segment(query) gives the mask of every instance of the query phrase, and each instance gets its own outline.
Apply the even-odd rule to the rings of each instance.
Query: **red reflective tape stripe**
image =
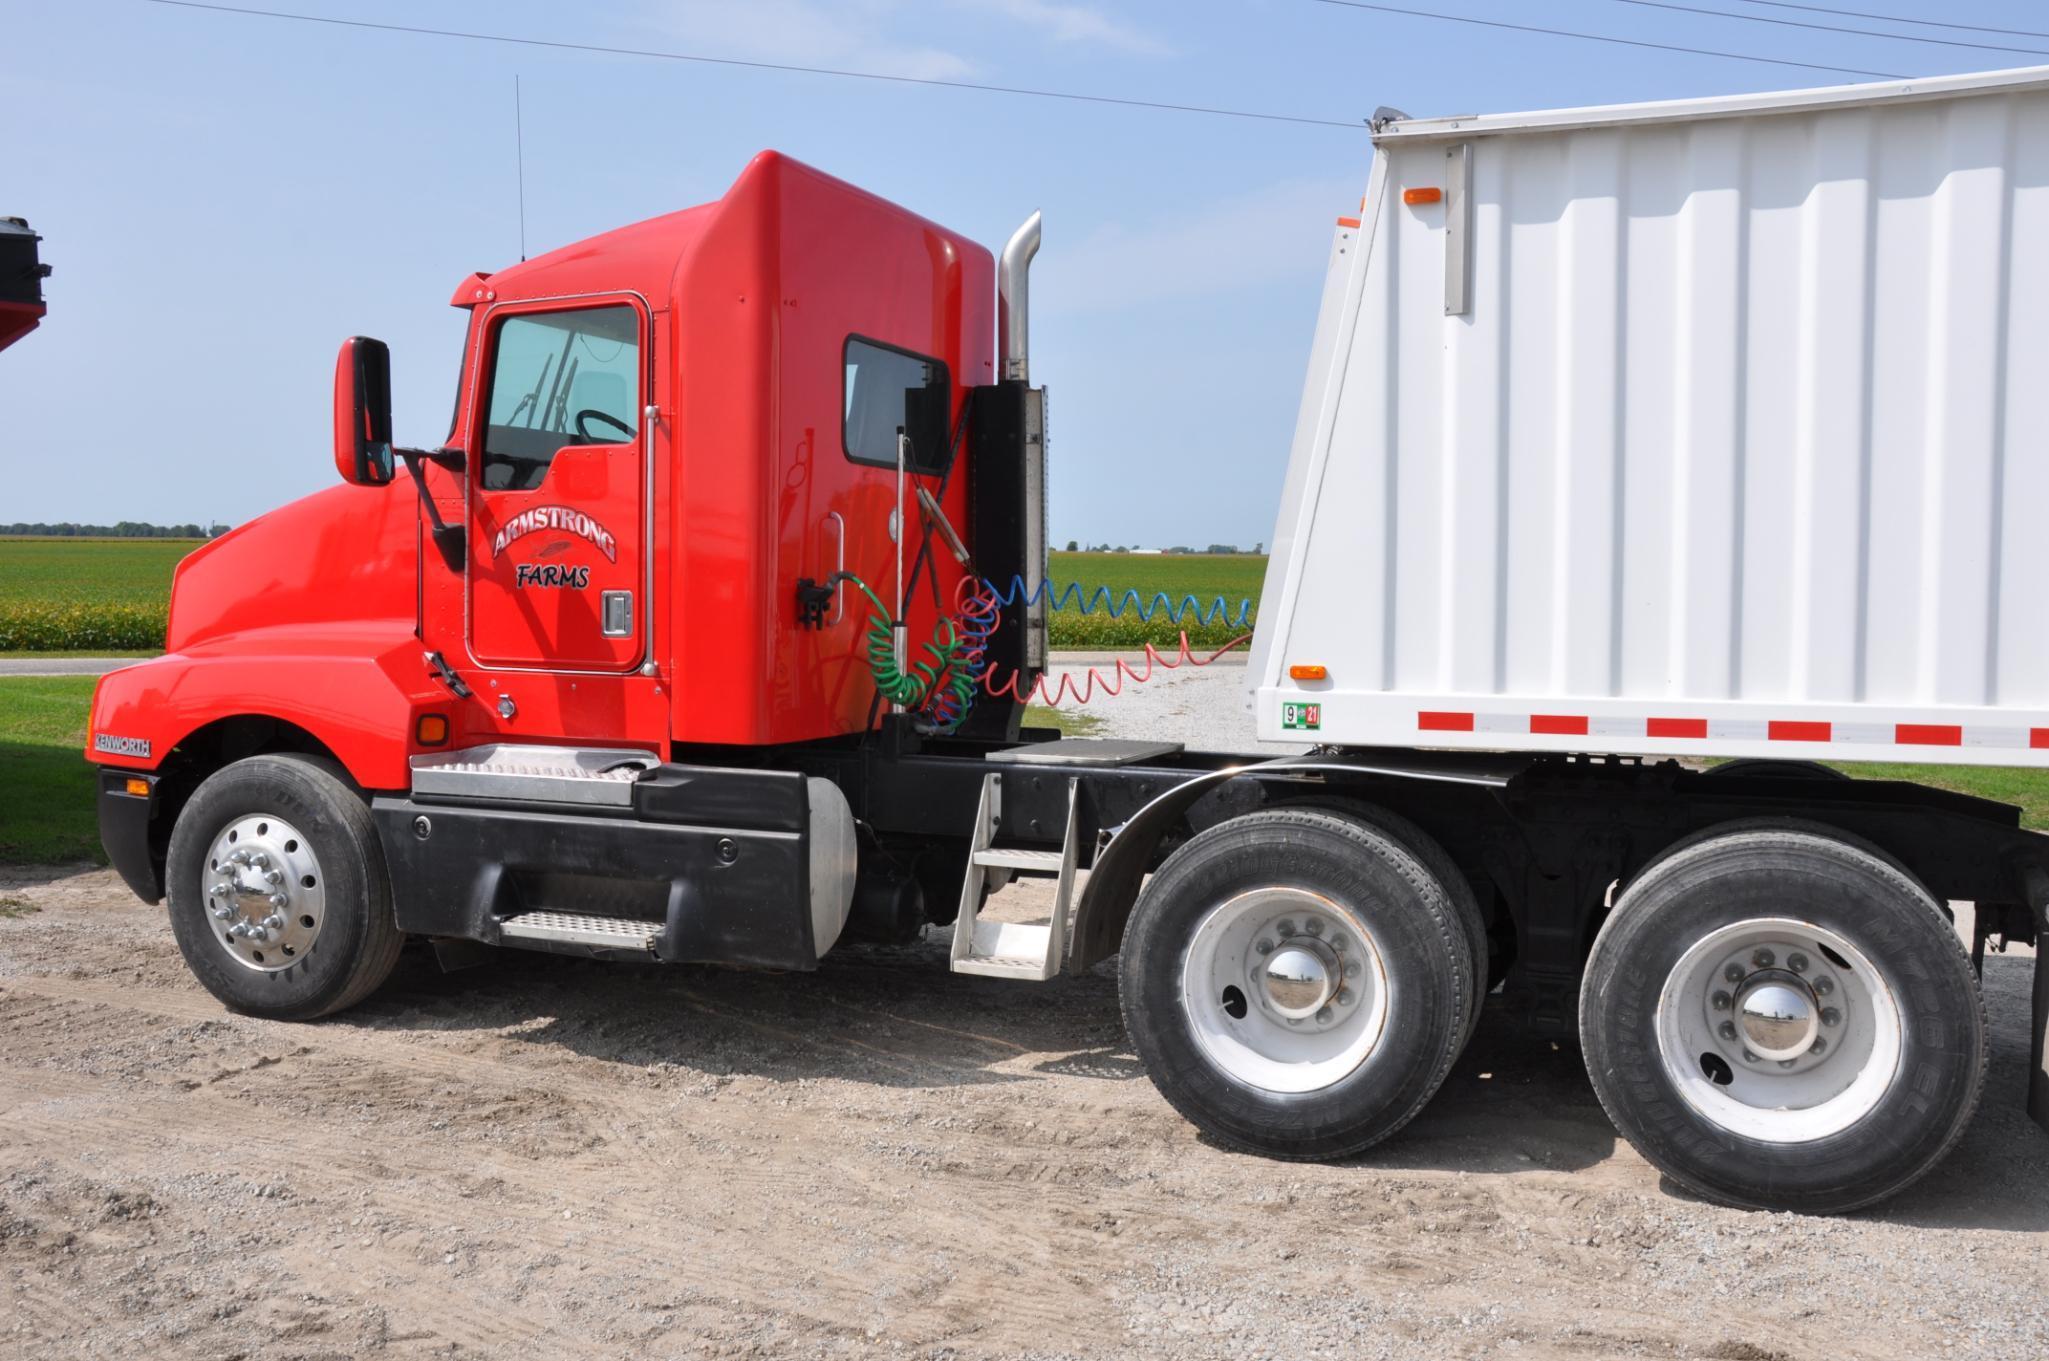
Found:
[[[1418,729],[1429,731],[1451,731],[1470,732],[1474,730],[1474,714],[1470,712],[1422,711],[1418,714]]]
[[[1914,724],[1897,724],[1895,734],[1895,741],[1900,744],[1951,746],[1962,746],[1962,729],[1960,725]]]
[[[1533,734],[1566,735],[1587,735],[1589,722],[1585,716],[1553,715],[1531,715],[1529,722],[1529,731]]]
[[[1703,739],[1708,736],[1708,721],[1704,719],[1688,718],[1651,718],[1646,720],[1646,736],[1661,738],[1696,738]]]
[[[1832,725],[1828,722],[1802,721],[1771,721],[1768,725],[1768,740],[1779,741],[1827,742],[1832,738]]]
[[[2029,729],[2029,747],[2034,748],[2049,748],[2049,728],[2042,728],[2038,727]]]

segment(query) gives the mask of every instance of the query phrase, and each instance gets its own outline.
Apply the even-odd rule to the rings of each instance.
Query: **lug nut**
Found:
[[[285,925],[285,919],[281,914],[273,913],[264,919],[261,925],[267,929],[281,931]]]
[[[1834,989],[1834,982],[1829,976],[1817,976],[1812,982],[1812,986],[1815,992],[1820,995],[1829,995]]]
[[[279,886],[283,881],[283,876],[281,871],[275,869],[271,869],[264,874],[265,881],[272,886]]]
[[[1275,946],[1273,941],[1266,939],[1261,939],[1257,943],[1255,948],[1260,955],[1266,955],[1271,953]]]
[[[1361,973],[1362,969],[1360,962],[1355,959],[1346,961],[1342,970],[1344,978],[1356,978]]]
[[[226,921],[235,915],[234,909],[225,905],[221,905],[210,909],[211,915],[217,920]]]
[[[1811,1046],[1809,1052],[1818,1056],[1827,1050],[1827,1042],[1824,1038],[1817,1037]]]
[[[1324,929],[1323,924],[1319,919],[1311,918],[1306,921],[1303,928],[1306,933],[1313,936],[1320,935]]]
[[[1333,1012],[1331,1008],[1327,1006],[1322,1008],[1316,1013],[1315,1018],[1319,1023],[1328,1023],[1333,1017]]]
[[[1731,983],[1740,982],[1745,975],[1745,970],[1740,963],[1732,962],[1724,969],[1724,978]]]
[[[1772,950],[1760,948],[1753,953],[1752,958],[1753,964],[1760,969],[1770,967],[1775,963],[1776,957]]]
[[[1328,939],[1328,943],[1334,950],[1343,950],[1347,943],[1346,937],[1341,933],[1333,932]]]
[[[1734,1040],[1737,1035],[1737,1029],[1733,1021],[1722,1021],[1717,1028],[1717,1033],[1723,1040]]]
[[[1733,1000],[1731,994],[1725,991],[1716,990],[1711,999],[1711,1005],[1715,1011],[1728,1011],[1732,1005]]]
[[[1337,993],[1334,1000],[1340,1005],[1349,1005],[1353,1000],[1353,994],[1349,988],[1341,988]]]
[[[1794,1065],[1795,1060],[1791,1059],[1783,1059],[1778,1061],[1778,1066],[1782,1069],[1791,1069]]]
[[[269,905],[274,908],[281,909],[289,905],[289,900],[287,896],[281,893],[272,893],[268,899]]]
[[[1808,957],[1799,952],[1790,953],[1787,960],[1787,967],[1796,973],[1805,972],[1809,965]]]
[[[1758,1056],[1746,1048],[1742,1053],[1743,1060],[1748,1063],[1754,1063],[1758,1061]]]
[[[1281,919],[1276,925],[1277,933],[1282,937],[1288,937],[1296,934],[1296,925],[1292,919]]]
[[[1839,1010],[1833,1007],[1822,1008],[1820,1018],[1823,1025],[1832,1027],[1838,1025],[1841,1020],[1841,1014]]]

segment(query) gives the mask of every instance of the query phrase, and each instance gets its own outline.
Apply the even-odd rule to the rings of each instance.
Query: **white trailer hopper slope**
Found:
[[[1526,114],[1381,122],[1361,218],[1339,222],[1275,539],[1251,667],[1259,737],[1342,744],[2049,765],[2049,67],[1789,93]],[[1290,680],[1295,665],[1326,666],[1328,680]]]

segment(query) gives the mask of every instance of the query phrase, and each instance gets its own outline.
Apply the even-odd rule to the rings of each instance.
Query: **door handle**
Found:
[[[826,622],[826,627],[836,627],[843,619],[844,578],[846,563],[846,533],[844,519],[838,511],[828,511],[824,519],[834,527],[836,534],[836,560],[835,573],[832,579],[832,611]]]
[[[601,628],[603,636],[617,638],[630,637],[633,632],[633,592],[626,590],[606,590],[601,595]]]

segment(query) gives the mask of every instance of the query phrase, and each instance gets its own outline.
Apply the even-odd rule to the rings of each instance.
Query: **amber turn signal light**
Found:
[[[416,721],[416,742],[422,746],[438,746],[446,743],[449,736],[449,723],[446,716],[438,713],[421,714]]]
[[[1328,679],[1328,668],[1320,664],[1294,664],[1289,667],[1289,678],[1298,681],[1320,681]]]
[[[139,778],[130,778],[125,781],[125,791],[128,795],[138,797],[148,797],[150,793],[150,786],[147,780]]]
[[[1403,193],[1403,202],[1409,206],[1418,206],[1437,203],[1442,200],[1443,192],[1439,187],[1406,188]]]

